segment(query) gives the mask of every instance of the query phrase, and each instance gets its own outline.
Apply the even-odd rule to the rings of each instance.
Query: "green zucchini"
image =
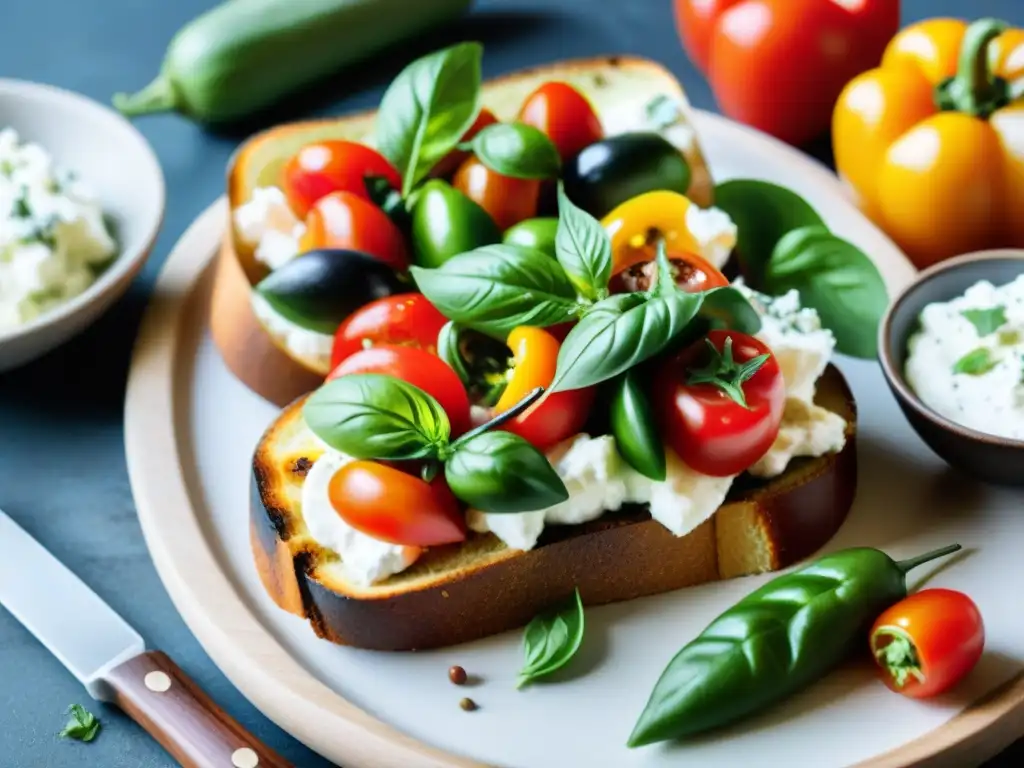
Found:
[[[292,91],[363,60],[389,46],[418,35],[460,15],[473,0],[229,0],[191,21],[173,37],[157,78],[135,94],[116,93],[113,105],[127,117],[174,110],[202,123],[222,123],[240,119],[265,108]]]

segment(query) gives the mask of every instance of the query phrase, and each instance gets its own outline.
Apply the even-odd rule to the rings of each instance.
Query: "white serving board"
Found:
[[[587,611],[587,634],[580,655],[560,682],[516,690],[512,684],[522,661],[519,630],[451,649],[413,653],[378,653],[338,647],[316,638],[306,622],[279,610],[264,593],[252,564],[248,537],[249,471],[253,447],[278,410],[235,381],[219,358],[204,320],[211,270],[203,271],[219,245],[227,215],[221,201],[200,218],[171,255],[157,289],[157,299],[140,337],[126,405],[129,468],[145,534],[162,577],[183,616],[214,660],[262,711],[308,745],[346,767],[483,764],[521,768],[775,765],[846,766],[877,758],[931,733],[975,700],[1024,670],[1024,616],[1020,586],[1024,578],[1024,493],[981,486],[949,470],[910,430],[873,361],[837,360],[853,389],[859,409],[859,487],[854,509],[826,550],[858,545],[879,546],[898,559],[957,541],[966,551],[938,568],[924,567],[910,581],[934,573],[928,584],[963,590],[976,600],[986,621],[987,653],[970,678],[953,694],[923,704],[895,695],[875,679],[869,666],[845,667],[794,698],[733,728],[688,743],[629,750],[623,745],[665,663],[719,613],[769,576],[723,582]],[[797,152],[716,116],[698,112],[696,125],[716,180],[753,176],[784,184],[806,196],[836,232],[858,244],[879,263],[892,291],[910,279],[912,269],[894,245],[849,205],[835,177]],[[1005,715],[1022,700],[1019,690],[979,721],[959,719],[949,743],[963,742],[981,728],[1001,729],[988,748],[997,749],[1013,739]],[[466,690],[448,682],[447,668],[459,663],[484,682]],[[886,763],[901,764],[936,751],[925,742]],[[467,694],[481,707],[467,714],[457,704]],[[162,450],[177,451],[182,473],[167,470],[176,459]],[[350,704],[391,728],[384,728],[357,714]],[[394,731],[435,748],[424,751]]]

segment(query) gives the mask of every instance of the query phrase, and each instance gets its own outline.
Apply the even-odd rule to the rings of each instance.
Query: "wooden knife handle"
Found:
[[[232,718],[219,707],[163,652],[155,651],[143,653],[113,668],[103,679],[114,691],[113,702],[129,715],[153,737],[185,768],[293,768],[290,764],[247,732]]]

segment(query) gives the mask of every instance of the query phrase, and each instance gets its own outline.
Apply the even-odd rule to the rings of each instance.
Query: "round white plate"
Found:
[[[877,765],[903,765],[939,756],[958,765],[980,761],[1024,732],[1024,627],[1019,585],[1024,575],[1024,494],[979,486],[953,473],[918,440],[896,407],[875,362],[839,359],[858,400],[860,481],[855,507],[828,550],[859,544],[879,546],[898,559],[955,541],[965,546],[965,554],[916,577],[932,574],[929,584],[965,590],[978,602],[986,622],[987,646],[983,660],[957,693],[923,704],[890,693],[865,666],[843,668],[787,702],[730,729],[688,743],[628,750],[624,743],[665,663],[716,615],[769,577],[750,577],[587,611],[587,634],[569,680],[517,690],[512,686],[521,662],[520,631],[453,648],[419,653],[378,653],[338,647],[316,638],[305,622],[278,609],[264,593],[251,560],[248,536],[249,472],[252,449],[278,411],[232,378],[215,351],[205,318],[212,263],[228,216],[221,200],[185,233],[164,268],[139,337],[127,393],[126,440],[130,476],[145,536],[162,579],[185,620],[218,666],[267,716],[315,750],[348,768],[376,766],[466,766],[484,764],[524,768],[579,766],[779,765],[846,766],[873,759]],[[878,262],[892,291],[907,281],[914,271],[893,244],[850,206],[834,176],[798,152],[707,112],[697,114],[697,127],[716,179],[758,177],[782,183],[807,197],[837,233],[855,242]],[[453,663],[484,679],[470,690],[451,685],[446,675]],[[481,709],[467,714],[457,704],[469,694]],[[1001,686],[984,704],[968,706]]]

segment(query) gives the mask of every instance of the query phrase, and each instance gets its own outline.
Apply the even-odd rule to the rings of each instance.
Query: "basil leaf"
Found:
[[[810,226],[795,230],[785,235],[776,246],[769,263],[765,279],[768,292],[777,295],[794,288],[799,292],[802,305],[817,310],[823,325],[834,332],[838,351],[860,358],[874,358],[877,351],[878,326],[888,304],[888,296],[884,280],[871,260],[854,245],[833,235],[821,226]]]
[[[559,215],[555,241],[556,258],[580,294],[591,300],[607,297],[612,265],[612,250],[609,238],[598,220],[572,202],[565,193],[563,184],[559,181],[557,194]]]
[[[560,391],[584,388],[607,380],[661,352],[682,332],[697,314],[702,304],[703,295],[674,290],[649,296],[639,293],[616,294],[593,305],[566,337],[559,350],[555,379],[549,391]]]
[[[450,423],[445,411],[433,397],[418,387],[392,376],[374,373],[347,374],[328,382],[310,396],[303,408],[303,417],[311,430],[332,448],[359,459],[398,460],[436,457],[439,449],[446,446],[450,435]]]
[[[543,614],[533,619],[527,627],[524,634],[524,648],[525,664],[518,676],[516,687],[519,688],[561,668],[571,660],[581,646],[585,627],[584,609],[578,587],[571,603],[559,611]]]
[[[453,257],[436,269],[413,266],[411,272],[418,288],[441,313],[450,319],[503,340],[513,328],[522,325],[544,327],[573,319],[579,309],[576,291],[561,267],[542,252],[520,246],[494,243]]]
[[[703,292],[703,302],[699,311],[700,316],[708,321],[710,329],[729,329],[752,335],[758,333],[761,328],[761,317],[743,294],[736,288],[729,286],[723,286]]]
[[[989,309],[971,309],[962,311],[961,315],[973,325],[979,337],[983,337],[994,333],[1007,322],[1004,306],[997,306]]]
[[[375,123],[376,148],[399,169],[402,178],[402,196],[407,196],[415,185],[455,146],[476,118],[480,107],[482,45],[474,42],[463,42],[414,60],[393,80],[383,96]]]
[[[545,179],[559,176],[561,165],[559,152],[550,138],[536,127],[522,123],[494,123],[484,128],[462,147],[475,153],[479,161],[489,168],[504,176],[526,179]]]
[[[956,361],[952,369],[954,373],[973,375],[980,375],[986,373],[996,366],[996,362],[992,357],[990,350],[984,347],[980,347],[969,352]]]
[[[445,464],[445,476],[451,491],[460,499],[473,508],[485,513],[518,513],[545,509],[568,499],[568,492],[564,484],[544,455],[524,439],[509,432],[497,430],[482,433],[456,446],[454,452]]]
[[[59,734],[60,738],[69,738],[85,742],[91,742],[96,736],[100,728],[100,722],[94,715],[79,704],[75,704],[68,708],[69,720]]]
[[[726,212],[738,227],[737,249],[744,276],[754,289],[763,289],[766,269],[776,245],[787,232],[800,227],[824,224],[819,215],[803,198],[790,190],[768,182],[757,180],[731,180],[718,185],[714,191],[715,206]]]

